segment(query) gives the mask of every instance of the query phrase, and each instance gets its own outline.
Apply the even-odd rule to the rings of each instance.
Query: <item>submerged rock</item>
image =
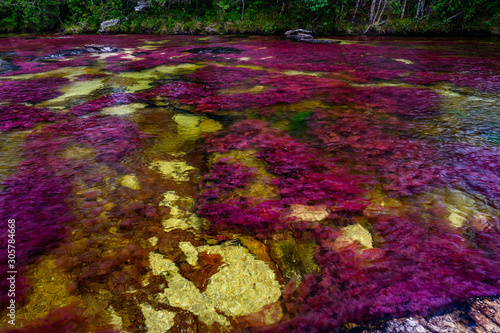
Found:
[[[313,39],[315,38],[311,35],[312,33],[312,31],[301,29],[297,29],[293,30],[290,30],[284,33],[287,39],[292,39],[296,40],[301,39]]]
[[[240,53],[243,51],[241,50],[236,48],[228,47],[208,47],[206,48],[194,48],[186,51],[184,52],[195,53],[204,53],[221,54],[225,54]]]
[[[216,323],[228,327],[230,323],[227,317],[245,316],[261,310],[264,306],[275,303],[281,297],[281,288],[272,269],[264,262],[257,259],[246,249],[240,246],[204,246],[196,247],[186,242],[180,244],[184,253],[187,253],[188,261],[191,265],[199,265],[204,264],[194,259],[209,258],[216,256],[222,258],[224,265],[220,266],[216,273],[210,276],[205,290],[198,289],[195,283],[181,275],[178,266],[172,261],[157,253],[151,253],[149,259],[153,275],[163,276],[168,283],[168,288],[164,289],[162,293],[156,296],[157,302],[167,304],[172,307],[186,310],[197,316],[200,321],[208,325]]]
[[[13,64],[12,62],[5,60],[0,59],[0,74],[3,74],[12,71],[16,71],[20,69],[22,67]]]
[[[87,44],[89,45],[85,45],[84,50],[89,53],[110,53],[119,51],[119,49],[118,48],[114,48],[109,45],[93,44]]]
[[[290,30],[286,32],[285,33],[285,38],[300,42],[321,44],[337,44],[341,43],[340,41],[328,40],[321,40],[315,39],[312,35],[312,31],[301,29],[297,29],[293,30]]]
[[[38,62],[67,57],[89,53],[107,53],[116,52],[121,49],[111,47],[110,45],[91,44],[87,44],[82,48],[62,50],[62,51],[55,52],[45,56],[37,57],[32,58],[30,61],[34,62]],[[1,62],[2,60],[0,60],[0,72],[2,67]]]
[[[468,305],[458,307],[454,310],[445,314],[427,317],[422,317],[418,316],[394,319],[390,320],[383,324],[384,328],[367,328],[363,329],[354,325],[347,325],[341,332],[383,333],[416,333],[439,332],[476,333],[487,333],[500,332],[500,299],[494,299],[486,298],[484,299],[472,299],[468,301]]]
[[[358,223],[351,225],[342,228],[343,233],[335,240],[335,246],[338,248],[342,248],[342,247],[352,243],[357,242],[364,248],[373,248],[373,241],[370,232]]]
[[[59,52],[52,53],[48,55],[40,57],[35,57],[31,59],[32,62],[36,62],[49,60],[71,56],[83,54],[89,52],[84,49],[66,49],[68,50],[57,51]]]

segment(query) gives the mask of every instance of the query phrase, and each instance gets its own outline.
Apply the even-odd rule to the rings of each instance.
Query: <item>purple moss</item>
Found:
[[[80,116],[99,111],[103,108],[115,105],[123,104],[127,104],[136,101],[138,97],[136,95],[127,93],[118,93],[116,94],[103,96],[91,101],[89,101],[71,108],[70,112],[76,116]]]
[[[0,131],[10,131],[20,129],[26,129],[34,127],[38,122],[53,122],[69,118],[62,114],[58,114],[50,111],[47,109],[33,107],[22,105],[7,105],[5,106],[0,106]]]
[[[67,201],[72,189],[72,178],[85,171],[85,161],[76,166],[60,156],[63,150],[73,144],[89,146],[97,151],[96,159],[112,165],[135,149],[141,147],[144,137],[135,125],[117,117],[91,117],[47,126],[28,135],[24,148],[24,161],[19,164],[16,172],[3,181],[4,190],[0,195],[0,214],[16,221],[16,244],[17,270],[20,277],[27,266],[33,263],[41,255],[56,248],[63,239],[74,217],[71,213],[71,206]],[[8,302],[6,273],[8,270],[6,257],[7,253],[8,237],[3,237],[0,246],[2,253],[1,272],[1,283],[3,292],[0,296],[0,303]],[[6,234],[7,224],[2,224],[1,231]],[[17,294],[19,298],[23,297],[23,289],[19,289]]]

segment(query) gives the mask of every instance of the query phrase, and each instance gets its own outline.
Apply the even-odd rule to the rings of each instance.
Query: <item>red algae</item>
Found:
[[[290,223],[288,206],[294,203],[308,205],[322,204],[337,212],[350,212],[362,210],[366,205],[366,200],[360,195],[366,191],[359,185],[367,179],[349,174],[349,170],[336,164],[334,159],[323,158],[321,152],[286,135],[268,127],[263,121],[243,121],[234,125],[228,133],[222,136],[215,135],[207,139],[208,152],[226,152],[233,149],[242,150],[256,150],[255,156],[266,164],[267,171],[274,176],[273,183],[279,188],[280,199],[257,202],[252,197],[227,198],[227,178],[238,180],[237,186],[243,186],[250,176],[244,168],[236,166],[223,173],[219,173],[220,164],[216,164],[214,172],[207,175],[206,182],[198,198],[200,214],[213,222],[213,227],[217,229],[236,226],[253,233],[260,233],[267,229],[284,228]]]
[[[454,301],[462,301],[468,298],[483,295],[497,295],[500,291],[498,267],[498,257],[493,258],[484,250],[471,248],[467,240],[462,236],[451,231],[438,221],[424,222],[417,217],[386,217],[380,216],[372,221],[375,234],[379,239],[378,249],[368,250],[362,253],[357,253],[350,249],[339,252],[332,249],[330,243],[336,236],[333,230],[319,228],[313,234],[319,245],[316,257],[322,268],[322,276],[309,276],[296,291],[285,293],[288,311],[298,315],[297,317],[278,326],[280,331],[317,332],[328,330],[336,330],[345,323],[352,322],[358,323],[369,320],[383,318],[387,316],[426,315],[430,312],[439,310]],[[431,228],[433,237],[428,237]],[[464,256],[471,260],[463,260]]]
[[[60,96],[62,93],[58,89],[69,82],[69,80],[65,78],[59,78],[53,77],[51,78],[46,78],[27,80],[15,80],[0,82],[0,101],[5,101],[13,103],[30,103],[34,104]]]
[[[109,117],[104,119],[96,118],[78,119],[47,126],[28,135],[24,150],[24,160],[18,167],[18,171],[5,179],[2,184],[5,188],[0,197],[0,211],[2,215],[16,220],[16,258],[20,264],[16,267],[20,278],[28,265],[34,263],[38,256],[53,250],[64,240],[68,229],[75,218],[72,213],[68,198],[72,190],[72,179],[85,170],[85,162],[75,165],[61,156],[64,150],[73,144],[86,145],[94,148],[97,152],[96,159],[105,163],[113,163],[135,149],[140,148],[145,137],[138,133],[136,126],[120,118]],[[6,285],[7,260],[2,261],[2,285]],[[3,238],[1,245],[3,253],[7,253],[7,238]],[[5,288],[0,300],[2,304],[8,301],[6,292],[9,288]],[[20,300],[23,296],[23,289],[18,289],[16,295]],[[2,230],[6,230],[6,225],[2,225]]]
[[[69,118],[62,114],[51,112],[47,109],[33,107],[22,105],[16,105],[12,104],[5,106],[0,106],[0,131],[8,131],[31,128],[40,122],[53,122]]]
[[[72,304],[68,306],[53,310],[44,318],[37,319],[30,322],[27,325],[20,329],[8,329],[1,332],[7,333],[39,333],[52,332],[56,333],[61,332],[61,333],[72,332],[83,332],[88,329],[89,318],[84,314],[84,310],[78,307],[78,304]]]

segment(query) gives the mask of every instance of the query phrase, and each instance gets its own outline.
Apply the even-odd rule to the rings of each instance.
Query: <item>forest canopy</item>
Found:
[[[0,0],[0,31],[5,32],[40,32],[57,31],[69,33],[90,33],[97,32],[102,21],[113,19],[120,19],[120,23],[109,32],[144,33],[256,33],[272,34],[295,28],[307,28],[319,34],[338,33],[344,34],[379,33],[396,33],[401,34],[424,33],[451,33],[478,32],[499,34],[500,8],[500,0],[241,0],[152,0],[148,1],[126,0]],[[136,11],[139,2],[148,5],[145,10]]]

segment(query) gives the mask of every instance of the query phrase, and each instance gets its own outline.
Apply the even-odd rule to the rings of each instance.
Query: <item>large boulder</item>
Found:
[[[113,19],[111,20],[105,21],[100,24],[100,28],[99,33],[104,33],[108,31],[106,30],[110,27],[117,25],[120,21],[120,19]]]
[[[320,44],[339,44],[340,42],[341,41],[327,40],[321,40],[315,39],[312,35],[312,31],[301,29],[293,29],[295,30],[290,30],[286,32],[285,33],[285,38],[293,40],[299,42],[311,43]]]
[[[85,52],[90,53],[107,53],[116,52],[120,50],[121,49],[111,47],[110,45],[104,44],[88,44],[84,46],[84,48]]]

